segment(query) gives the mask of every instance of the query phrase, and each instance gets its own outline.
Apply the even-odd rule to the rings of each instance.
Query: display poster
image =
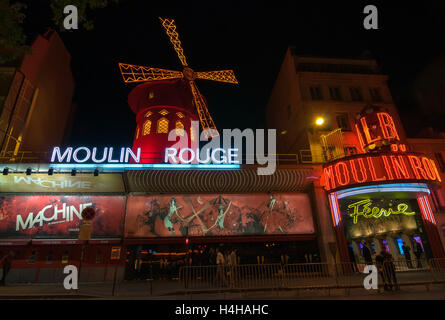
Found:
[[[309,199],[308,195],[303,193],[287,193],[265,194],[190,194],[158,195],[132,195],[128,196],[125,233],[126,237],[132,238],[139,237],[168,237],[199,236],[266,235],[314,234],[314,227]]]
[[[125,207],[125,196],[74,196],[44,195],[20,196],[4,195],[0,197],[0,239],[22,238],[59,239],[78,239],[79,229],[82,220],[81,213],[84,208],[88,207],[92,207],[96,210],[96,215],[92,221],[92,229],[91,238],[121,237]]]

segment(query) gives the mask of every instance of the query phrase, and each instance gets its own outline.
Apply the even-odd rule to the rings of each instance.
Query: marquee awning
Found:
[[[163,193],[236,193],[259,192],[302,192],[308,184],[313,173],[313,168],[308,167],[298,168],[277,168],[273,175],[258,175],[256,167],[243,167],[242,169],[236,170],[144,170],[126,171],[125,174],[128,182],[127,191],[132,192]]]

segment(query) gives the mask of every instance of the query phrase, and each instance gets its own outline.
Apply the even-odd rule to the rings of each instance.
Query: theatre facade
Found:
[[[414,249],[415,242],[419,242],[424,252],[423,258],[445,258],[435,216],[439,206],[435,195],[441,184],[441,176],[434,160],[424,154],[409,152],[407,147],[400,139],[395,125],[390,114],[383,108],[375,106],[367,106],[358,116],[355,126],[355,133],[360,143],[361,153],[329,161],[323,165],[322,185],[328,196],[335,234],[341,261],[348,261],[353,254],[356,259],[361,256],[362,245],[367,245],[375,255],[382,250],[390,252],[396,260],[403,258],[403,243]]]
[[[105,281],[120,278],[150,277],[158,271],[161,259],[166,259],[177,268],[188,263],[191,256],[195,264],[204,264],[203,258],[212,248],[226,250],[238,249],[242,263],[279,263],[283,253],[287,254],[291,262],[303,262],[308,254],[321,261],[317,240],[316,220],[313,200],[308,182],[313,171],[310,167],[294,165],[280,166],[273,175],[258,176],[256,166],[243,166],[227,169],[200,169],[199,165],[190,169],[170,169],[167,163],[162,169],[132,170],[103,170],[97,175],[90,169],[78,169],[74,176],[71,168],[48,172],[48,164],[8,164],[8,173],[0,176],[1,199],[0,242],[2,255],[12,249],[16,254],[8,281],[20,283],[37,282],[59,282],[63,277],[63,266],[70,264],[79,265],[82,257],[81,281]],[[81,213],[87,207],[94,208],[96,215],[91,221],[92,228],[90,240],[79,240],[79,232],[84,220]],[[32,168],[32,173],[27,176],[25,168]]]

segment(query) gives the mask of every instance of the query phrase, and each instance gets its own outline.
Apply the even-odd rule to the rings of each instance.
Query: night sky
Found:
[[[188,64],[196,71],[206,71],[222,69],[234,69],[240,85],[233,85],[197,79],[198,87],[208,100],[210,112],[218,128],[265,128],[264,109],[288,46],[295,46],[298,53],[317,56],[350,58],[359,57],[364,50],[370,50],[385,74],[390,75],[389,85],[395,101],[409,134],[414,135],[423,123],[419,123],[419,109],[413,96],[412,86],[419,73],[431,62],[444,54],[445,7],[440,1],[428,2],[401,2],[392,7],[378,2],[372,2],[379,10],[379,30],[364,30],[363,25],[363,7],[370,2],[310,1],[139,1],[121,0],[119,4],[112,4],[91,14],[95,27],[92,31],[78,30],[59,33],[72,56],[72,69],[76,83],[74,100],[77,105],[71,137],[67,143],[73,145],[131,145],[135,129],[135,116],[127,105],[127,95],[135,85],[123,83],[117,63],[121,62],[177,70],[182,69],[178,58],[158,19],[159,16],[175,19]],[[48,1],[27,1],[25,29],[29,42],[48,27],[53,27]]]

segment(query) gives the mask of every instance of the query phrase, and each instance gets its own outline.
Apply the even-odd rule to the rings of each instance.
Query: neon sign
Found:
[[[353,218],[353,223],[356,224],[359,216],[363,216],[365,218],[375,218],[377,219],[381,217],[387,217],[391,215],[398,215],[400,214],[410,216],[415,215],[415,212],[408,212],[408,205],[404,203],[399,203],[397,206],[397,210],[393,210],[391,202],[389,205],[390,207],[386,209],[375,206],[371,208],[371,206],[373,203],[371,199],[364,199],[366,200],[361,200],[348,205],[348,208],[353,208],[353,212],[348,215]]]
[[[165,157],[164,162],[169,163],[175,164],[180,163],[187,164],[191,163],[210,164],[210,163],[217,164],[238,164],[241,162],[239,160],[235,160],[238,158],[238,148],[229,148],[226,150],[222,148],[217,148],[213,149],[207,148],[205,151],[207,152],[200,152],[199,148],[195,149],[189,148],[182,148],[178,153],[178,149],[174,148],[165,148]],[[222,155],[219,157],[215,156],[220,153]]]
[[[386,154],[352,156],[326,165],[323,169],[323,176],[324,188],[328,191],[344,187],[375,182],[406,180],[415,180],[441,182],[440,175],[434,161],[423,155],[408,153],[384,153]]]
[[[134,154],[131,148],[120,148],[119,159],[113,159],[113,147],[107,147],[103,148],[103,151],[98,153],[98,148],[95,147],[91,149],[87,147],[79,147],[75,148],[71,147],[66,148],[62,154],[60,147],[54,147],[52,153],[50,162],[52,163],[56,162],[60,163],[64,162],[68,163],[72,162],[79,163],[89,162],[100,163],[126,163],[130,162],[130,158],[136,163],[140,163],[141,152],[141,148],[137,148],[136,154]]]
[[[393,119],[387,111],[380,107],[372,106],[368,106],[361,114],[355,126],[356,132],[361,146],[364,151],[370,151],[381,148],[395,142],[398,143],[400,139]]]

